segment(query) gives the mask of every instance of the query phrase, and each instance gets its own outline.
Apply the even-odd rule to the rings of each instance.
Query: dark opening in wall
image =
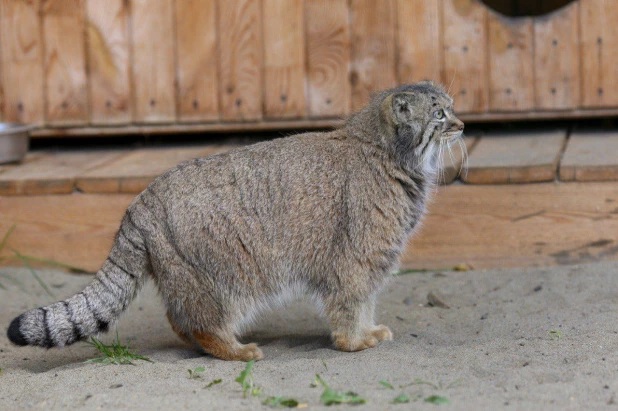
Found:
[[[521,16],[536,16],[550,13],[567,5],[575,1],[576,0],[480,0],[492,9],[506,16],[514,17]]]

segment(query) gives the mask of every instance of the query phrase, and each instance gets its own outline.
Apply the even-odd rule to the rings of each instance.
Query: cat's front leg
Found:
[[[375,295],[362,305],[361,320],[361,325],[363,332],[367,335],[371,335],[379,341],[389,340],[393,340],[393,334],[389,328],[383,324],[375,325],[375,311],[376,297]]]

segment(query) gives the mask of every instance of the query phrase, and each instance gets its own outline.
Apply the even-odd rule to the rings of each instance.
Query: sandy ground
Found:
[[[441,407],[457,409],[618,409],[618,262],[536,269],[410,274],[394,278],[381,297],[377,319],[391,327],[396,339],[360,353],[344,353],[332,350],[324,322],[302,303],[269,315],[246,340],[260,343],[266,358],[254,365],[253,376],[265,395],[282,395],[295,398],[311,409],[319,409],[322,389],[309,386],[318,372],[334,389],[353,390],[368,400],[362,409],[432,409],[436,406],[422,400],[434,394],[450,399],[450,404]],[[52,302],[27,270],[0,268],[0,281],[7,289],[0,289],[0,322],[3,330],[0,340],[0,410],[80,408],[89,409],[265,409],[258,397],[243,398],[239,384],[234,381],[245,364],[221,361],[205,355],[177,339],[165,319],[159,298],[150,284],[118,324],[119,337],[153,361],[120,366],[83,363],[96,355],[91,347],[81,344],[64,349],[17,348],[9,343],[4,333],[11,319],[24,310]],[[90,279],[86,276],[41,270],[41,277],[59,298],[78,292]],[[451,309],[427,306],[427,293],[438,290]],[[389,402],[402,392],[417,401],[404,405],[394,405]],[[199,379],[189,379],[187,369],[206,367]],[[418,378],[436,385],[408,385]],[[379,380],[389,381],[396,390],[381,387]],[[223,379],[222,384],[204,388],[213,379]],[[561,332],[561,338],[550,338],[552,329]],[[112,334],[102,336],[103,341],[111,341]]]

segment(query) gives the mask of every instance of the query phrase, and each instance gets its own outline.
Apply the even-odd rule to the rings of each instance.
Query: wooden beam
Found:
[[[179,121],[184,122],[190,122],[213,121],[219,118],[218,84],[219,78],[217,60],[217,47],[216,2],[211,0],[182,0],[175,2],[175,20],[178,86],[178,99]]]
[[[235,147],[231,145],[200,145],[202,146],[175,148],[158,148],[140,149],[125,153],[96,167],[92,168],[76,177],[76,188],[83,192],[94,193],[138,193],[145,189],[150,182],[167,170],[186,160],[204,157],[227,151]]]
[[[0,0],[0,35],[2,39],[2,53],[1,60],[5,103],[4,120],[11,122],[42,124],[44,120],[44,80],[40,9],[41,5],[40,0],[31,1],[27,0]]]
[[[120,151],[99,150],[97,151],[87,151],[44,153],[36,152],[29,154],[21,164],[5,167],[0,174],[0,195],[19,195],[64,194],[73,193],[76,177],[89,169],[105,163],[112,160],[119,155]]]
[[[130,73],[129,50],[130,45],[129,30],[129,3],[123,0],[110,0],[105,2],[97,1],[87,1],[87,22],[88,60],[90,100],[90,119],[92,124],[105,125],[130,123],[132,117],[133,100],[130,84]]]
[[[618,183],[555,183],[483,186],[451,185],[438,190],[421,230],[408,246],[402,261],[404,267],[442,269],[465,263],[477,268],[549,265],[578,263],[618,258]],[[7,245],[7,249],[14,249],[24,254],[55,260],[92,270],[98,269],[106,257],[125,210],[135,195],[119,194],[108,195],[73,194],[67,195],[0,197],[0,236],[15,224],[16,228]]]
[[[469,158],[469,165],[467,174],[462,177],[466,183],[479,184],[493,184],[516,183],[551,181],[555,179],[559,157],[562,151],[566,137],[566,131],[550,131],[507,133],[496,133],[483,136]]]
[[[572,135],[569,141],[561,162],[559,174],[561,180],[566,181],[613,181],[618,180],[618,132],[598,132],[577,132]]]
[[[578,24],[579,18],[579,3],[575,2],[549,15],[535,18],[534,25],[534,51],[535,105],[537,109],[569,109],[579,107],[580,103],[580,61],[578,44],[579,40]]]
[[[350,109],[351,88],[348,79],[348,68],[350,61],[350,28],[348,22],[348,7],[347,0],[305,0],[305,19],[307,51],[307,83],[309,103],[309,117],[341,117],[349,113]]]

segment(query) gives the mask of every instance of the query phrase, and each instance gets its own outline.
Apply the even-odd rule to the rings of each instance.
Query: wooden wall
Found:
[[[456,99],[456,108],[465,120],[493,120],[577,116],[618,115],[618,4],[615,0],[579,0],[547,16],[506,19],[475,0],[23,0],[0,0],[0,117],[6,121],[38,123],[41,127],[34,135],[91,135],[139,132],[162,132],[322,126],[339,123],[342,117],[364,105],[373,91],[426,78],[444,83]]]

